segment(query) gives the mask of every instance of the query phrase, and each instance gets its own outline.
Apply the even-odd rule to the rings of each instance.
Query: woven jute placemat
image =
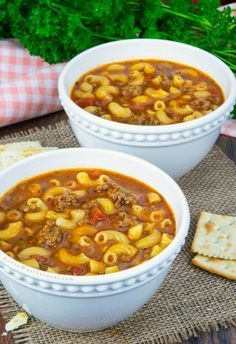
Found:
[[[191,227],[186,243],[173,265],[168,277],[162,287],[142,309],[128,319],[111,328],[102,331],[90,333],[69,333],[52,328],[41,322],[31,317],[29,323],[25,327],[14,332],[15,343],[46,344],[106,344],[115,343],[119,344],[176,343],[195,335],[200,331],[208,331],[221,325],[226,327],[236,323],[236,283],[217,276],[212,275],[191,265],[192,254],[190,248],[197,219],[201,210],[222,214],[235,215],[236,175],[236,168],[233,162],[226,157],[216,145],[199,166],[178,181],[188,200],[191,212]],[[64,147],[77,147],[78,143],[74,137],[67,122],[61,122],[54,126],[22,132],[11,137],[1,138],[0,143],[15,142],[22,140],[40,140],[42,145]],[[0,287],[0,311],[3,317],[8,320],[20,309],[2,287]]]

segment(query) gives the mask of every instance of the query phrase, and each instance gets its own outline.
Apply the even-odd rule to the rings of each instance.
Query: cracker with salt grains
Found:
[[[192,245],[192,251],[204,256],[226,259],[232,260],[236,260],[236,217],[223,215],[219,215],[206,212],[202,211],[200,215]]]
[[[0,145],[0,171],[4,170],[6,168],[16,162],[24,158],[28,157],[32,155],[51,150],[57,149],[57,147],[42,147],[40,142],[38,141],[27,141],[25,142],[20,142],[3,145]]]
[[[231,260],[227,260],[215,258],[208,257],[201,255],[197,255],[192,259],[192,263],[196,266],[211,273],[224,277],[231,280],[236,280],[236,261]]]

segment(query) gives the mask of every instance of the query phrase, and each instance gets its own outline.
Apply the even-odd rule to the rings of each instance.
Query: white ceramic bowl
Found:
[[[235,78],[231,70],[219,59],[203,50],[184,44],[165,40],[145,39],[134,39],[104,44],[88,50],[75,57],[66,65],[59,78],[59,94],[61,102],[69,118],[73,130],[81,146],[88,147],[104,148],[121,151],[135,155],[150,161],[160,167],[174,178],[179,177],[189,171],[199,163],[213,146],[219,134],[223,121],[231,114],[236,96],[236,85]],[[151,58],[162,59],[190,65],[206,73],[220,85],[225,95],[225,102],[217,109],[210,114],[196,120],[184,123],[162,126],[141,126],[124,124],[103,119],[88,113],[78,106],[70,99],[69,94],[73,84],[84,73],[97,66],[115,61],[128,60],[139,58]]]
[[[36,155],[17,163],[3,172],[0,176],[0,196],[16,183],[30,176],[48,171],[62,168],[83,167],[90,167],[110,169],[137,178],[158,190],[165,198],[173,210],[177,225],[177,234],[172,243],[162,252],[157,256],[144,263],[137,266],[117,273],[95,276],[71,276],[48,273],[31,268],[18,262],[0,251],[0,278],[6,289],[19,305],[39,319],[51,325],[65,330],[80,331],[96,330],[110,326],[126,318],[140,308],[155,292],[159,288],[166,276],[172,263],[179,252],[187,234],[189,225],[189,211],[186,199],[178,185],[166,174],[158,168],[151,164],[138,158],[122,153],[96,149],[65,149]]]

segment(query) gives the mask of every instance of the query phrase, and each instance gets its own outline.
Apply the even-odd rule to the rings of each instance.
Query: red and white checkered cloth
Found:
[[[61,106],[59,101],[57,87],[57,82],[59,75],[65,64],[58,64],[50,65],[38,57],[31,56],[28,51],[24,48],[14,39],[0,40],[0,127],[29,119],[60,110]],[[236,120],[227,120],[222,129],[222,134],[234,137],[236,137]]]
[[[58,76],[63,68],[64,64],[60,64],[50,65],[42,60],[40,57],[34,57],[14,39],[0,40],[0,127],[56,111],[62,108],[61,107],[58,96],[57,85]]]

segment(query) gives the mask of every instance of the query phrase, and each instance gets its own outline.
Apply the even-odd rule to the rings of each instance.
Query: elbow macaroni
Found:
[[[85,226],[80,226],[75,229],[72,234],[72,239],[74,239],[74,240],[79,236],[87,236],[91,237],[95,235],[97,232],[97,230],[91,226],[87,225],[88,226],[83,225]]]
[[[108,106],[109,111],[115,116],[117,117],[124,118],[130,117],[132,113],[131,114],[131,110],[128,108],[123,107],[119,105],[119,104],[115,102],[111,102]]]
[[[149,217],[150,221],[159,223],[160,222],[162,221],[164,217],[163,212],[163,210],[161,209],[159,210],[155,210],[150,213]]]
[[[137,252],[137,248],[129,244],[122,243],[118,243],[113,245],[107,249],[103,257],[103,261],[108,265],[115,265],[117,261],[121,256],[125,256],[127,259],[127,257],[131,259],[136,253]]]
[[[21,221],[17,221],[19,222],[15,222],[8,224],[7,228],[4,230],[0,230],[0,240],[2,240],[7,241],[12,239],[16,237],[20,233],[23,228],[23,222]]]
[[[194,110],[188,105],[186,105],[180,106],[177,101],[174,101],[174,100],[170,102],[170,106],[172,110],[175,114],[182,115],[182,116],[191,114]]]
[[[135,241],[141,238],[143,231],[143,225],[141,224],[137,224],[139,225],[134,226],[130,228],[129,228],[128,232],[128,236],[130,240],[134,240]]]
[[[113,202],[108,198],[98,198],[94,201],[100,205],[101,205],[105,213],[109,215],[114,213],[115,208]]]
[[[93,85],[92,85],[87,82],[83,82],[80,86],[80,89],[85,92],[92,92],[93,90]]]
[[[88,83],[93,85],[97,85],[106,86],[110,84],[110,83],[109,79],[104,76],[92,75],[88,75],[83,79]]]
[[[105,68],[109,71],[121,71],[125,69],[125,66],[121,64],[112,64],[110,65],[109,65]]]
[[[118,95],[119,93],[118,89],[114,86],[106,85],[108,86],[101,86],[97,89],[95,93],[97,97],[98,98],[104,100],[111,100],[113,99],[113,95]]]
[[[181,76],[177,75],[176,74],[173,78],[173,84],[178,87],[182,86],[184,84],[184,80]]]
[[[21,263],[22,263],[33,268],[38,269],[40,268],[39,264],[36,259],[25,259],[27,260],[22,260]]]
[[[158,99],[164,99],[168,97],[169,95],[169,93],[164,90],[160,88],[161,89],[156,90],[152,88],[147,88],[145,92],[148,96]]]
[[[24,249],[18,253],[18,256],[20,260],[25,260],[29,259],[33,256],[39,256],[47,258],[49,257],[49,251],[41,247],[33,246]]]
[[[75,90],[74,92],[74,96],[80,98],[84,99],[87,98],[94,98],[94,94],[91,92],[86,92],[79,90]]]
[[[157,244],[161,241],[162,235],[160,231],[156,230],[154,230],[151,234],[139,240],[135,243],[135,247],[139,249],[146,249],[151,247]]]
[[[132,99],[132,102],[136,103],[140,103],[140,104],[148,102],[150,99],[148,96],[142,95],[140,96],[136,96],[136,97]]]
[[[164,102],[160,100],[159,100],[155,102],[154,105],[154,109],[157,111],[161,110],[165,110],[166,108],[166,106]],[[155,115],[155,112],[154,113]]]
[[[78,182],[79,183],[83,186],[88,186],[86,187],[92,186],[96,186],[102,184],[103,184],[109,181],[109,177],[103,174],[99,176],[99,178],[95,180],[92,180],[89,176],[87,172],[79,172],[76,177]]]
[[[164,229],[171,226],[172,225],[172,221],[168,218],[164,219],[162,222],[161,220],[160,226],[163,230]]]
[[[128,82],[128,78],[125,74],[121,73],[117,74],[109,74],[108,76],[110,80],[119,82],[123,83],[127,83]]]
[[[68,190],[65,187],[57,186],[50,188],[44,193],[43,198],[44,201],[48,201],[54,198],[54,197],[65,193]]]
[[[174,122],[174,120],[168,116],[167,115],[165,111],[161,110],[160,110],[155,113],[155,117],[159,120],[160,124],[170,124]]]
[[[71,213],[71,219],[69,219],[62,217],[58,217],[56,220],[56,225],[61,228],[65,230],[69,230],[69,231],[76,228],[79,223],[83,218],[85,215],[85,211],[83,210],[78,209],[76,210],[72,210]]]
[[[142,74],[138,71],[134,70],[136,71],[131,71],[129,75],[129,79],[131,80],[129,83],[129,85],[134,86],[138,86],[143,84],[144,82],[144,78],[143,74]]]
[[[152,192],[150,194],[149,192],[147,196],[149,203],[160,202],[162,201],[160,200],[162,200],[160,195],[156,193]]]
[[[83,253],[79,253],[81,254],[75,255],[71,254],[67,249],[63,248],[60,248],[57,254],[58,259],[63,263],[67,265],[73,266],[77,266],[79,265],[88,263],[91,260]]]
[[[133,71],[144,71],[145,74],[151,74],[155,73],[155,68],[151,64],[142,62],[141,62],[134,64],[130,69]]]
[[[52,210],[48,210],[46,214],[46,219],[53,220],[58,220],[56,219],[61,218],[68,219],[70,217],[70,213],[69,211],[61,212],[57,212]]]
[[[113,230],[105,230],[97,233],[95,237],[95,241],[100,244],[102,244],[107,243],[107,242],[112,240],[113,241],[123,243],[129,243],[129,241],[128,237],[124,234],[120,232]]]
[[[105,266],[104,262],[99,262],[93,259],[90,259],[89,264],[90,269],[91,273],[98,274],[103,274],[105,271],[106,264]]]
[[[20,211],[13,209],[11,211],[10,209],[7,213],[7,215],[6,215],[8,220],[11,221],[16,221],[21,220],[22,216],[22,213]]]

